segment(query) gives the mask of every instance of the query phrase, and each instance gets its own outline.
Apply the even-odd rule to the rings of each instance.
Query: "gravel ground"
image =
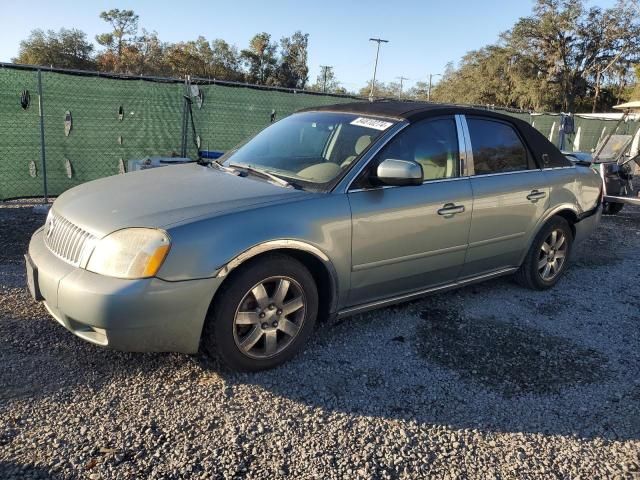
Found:
[[[390,479],[395,478],[640,478],[640,296],[640,209],[626,207],[619,216],[605,218],[597,234],[575,251],[570,270],[554,290],[542,293],[520,289],[509,277],[323,325],[304,353],[281,368],[257,374],[230,373],[203,358],[172,354],[131,354],[108,351],[85,343],[65,331],[27,294],[21,258],[31,232],[45,220],[27,207],[1,208],[0,218],[0,478],[294,478]]]

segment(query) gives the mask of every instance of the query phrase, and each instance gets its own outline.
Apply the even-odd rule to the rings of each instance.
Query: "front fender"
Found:
[[[297,249],[312,254],[326,266],[339,288],[337,298],[341,299],[349,288],[351,260],[351,216],[348,201],[343,193],[317,194],[310,198],[285,204],[270,205],[202,220],[168,229],[173,242],[167,259],[158,274],[160,278],[171,281],[178,281],[198,278],[223,277],[246,260],[266,251],[289,248]]]

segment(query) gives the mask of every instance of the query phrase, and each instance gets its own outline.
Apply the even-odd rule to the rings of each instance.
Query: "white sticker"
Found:
[[[370,118],[360,117],[350,122],[350,124],[373,129],[378,130],[385,130],[394,124],[394,123],[385,121]]]

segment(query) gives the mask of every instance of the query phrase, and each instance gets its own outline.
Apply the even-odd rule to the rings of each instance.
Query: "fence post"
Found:
[[[181,140],[181,157],[187,157],[187,141],[188,121],[187,113],[188,115],[187,95],[190,95],[190,76],[186,74],[185,78],[184,89],[185,91],[183,99],[182,125]]]
[[[41,69],[37,69],[38,97],[39,114],[40,132],[41,165],[43,177],[44,197],[45,203],[48,203],[47,177],[46,168],[45,140],[44,125],[43,95]]]

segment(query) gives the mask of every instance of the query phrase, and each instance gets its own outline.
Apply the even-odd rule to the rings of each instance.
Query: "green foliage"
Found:
[[[265,32],[256,34],[250,41],[248,47],[239,52],[237,47],[220,38],[210,41],[201,35],[195,40],[172,43],[161,42],[156,32],[149,32],[143,28],[139,36],[139,16],[132,10],[111,9],[100,13],[100,18],[110,25],[110,31],[97,35],[95,40],[102,48],[94,57],[92,44],[87,41],[86,34],[76,29],[62,29],[58,32],[34,30],[28,39],[21,42],[19,55],[13,61],[17,63],[40,65],[49,65],[60,68],[98,69],[102,71],[141,75],[170,76],[194,76],[300,89],[304,89],[308,82],[308,34],[298,31],[289,37],[283,37],[278,44],[271,39],[271,35]]]
[[[280,42],[281,53],[276,72],[276,77],[279,85],[285,87],[302,89],[306,86],[308,79],[307,51],[309,35],[297,30],[291,37],[283,37]]]
[[[277,45],[271,41],[271,35],[265,32],[257,34],[250,40],[248,48],[241,51],[240,55],[247,68],[247,73],[246,78],[249,83],[254,83],[264,85],[273,85],[277,84],[275,73],[277,62],[276,53],[277,49]]]
[[[138,17],[133,10],[121,10],[117,8],[112,9],[100,13],[100,18],[111,25],[111,31],[96,36],[96,41],[101,45],[106,48],[107,52],[116,57],[116,67],[120,66],[125,48],[136,41],[135,36],[138,32]]]
[[[239,53],[237,47],[229,44],[225,41],[221,39],[217,39],[211,42],[213,59],[212,66],[212,77],[229,80],[243,80],[244,76],[241,67],[241,62]]]
[[[373,97],[378,99],[383,98],[400,98],[400,83],[394,82],[384,83],[376,80]],[[358,96],[369,97],[371,90],[371,81],[368,81],[366,85],[358,91]]]
[[[96,41],[110,51],[117,55],[118,59],[121,57],[123,48],[130,42],[132,42],[138,30],[138,26],[139,16],[135,14],[133,10],[128,10],[110,9],[112,10],[100,12],[100,18],[111,25],[113,31],[96,36]]]
[[[316,92],[337,93],[346,93],[346,89],[340,86],[340,82],[337,79],[333,67],[329,66],[324,66],[316,78],[316,82],[308,88],[311,90]]]
[[[624,86],[628,80],[630,64],[640,59],[640,12],[637,0],[619,0],[612,8],[586,7],[586,0],[536,0],[531,16],[519,19],[512,29],[502,34],[498,43],[467,53],[457,68],[451,68],[434,89],[432,98],[439,101],[490,104],[532,109],[574,111],[609,107],[624,95]]]
[[[631,91],[627,93],[626,99],[629,100],[640,100],[640,65],[636,65],[635,68],[635,81],[636,79],[635,87],[632,89],[628,89]]]
[[[57,32],[50,30],[46,32],[39,29],[33,30],[28,38],[20,43],[20,49],[17,57],[13,59],[13,63],[43,65],[51,65],[63,68],[88,69],[96,68],[92,57],[93,51],[93,45],[88,41],[85,33],[79,30],[62,28]]]

